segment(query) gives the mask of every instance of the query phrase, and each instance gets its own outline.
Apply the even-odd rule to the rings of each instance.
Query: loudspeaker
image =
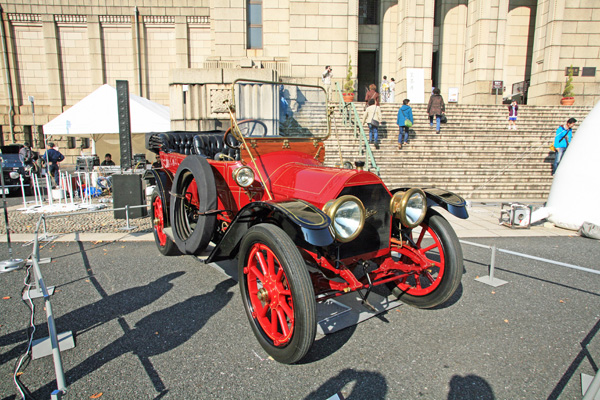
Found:
[[[130,169],[132,166],[132,154],[131,129],[129,99],[128,81],[124,80],[117,80],[116,83],[118,110],[119,129],[120,151],[120,160],[121,168],[126,169]]]
[[[112,176],[113,205],[114,209],[123,208],[127,205],[130,207],[134,206],[145,205],[145,200],[144,191],[142,187],[142,176],[139,174],[116,174]],[[135,218],[146,217],[148,214],[146,208],[142,207],[143,208],[134,208],[129,210],[129,218]],[[114,210],[114,219],[126,219],[126,210]]]

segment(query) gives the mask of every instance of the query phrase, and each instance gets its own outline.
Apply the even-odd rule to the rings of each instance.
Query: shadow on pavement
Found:
[[[493,390],[489,383],[484,379],[476,375],[470,375],[464,376],[454,375],[449,382],[450,390],[447,397],[447,400],[493,400],[495,397]]]
[[[73,368],[65,373],[69,385],[125,354],[131,352],[138,357],[153,385],[158,393],[163,394],[168,391],[151,361],[150,357],[170,351],[183,344],[202,328],[208,320],[225,306],[231,299],[233,294],[228,290],[237,283],[229,279],[220,283],[210,292],[190,298],[182,302],[153,313],[142,319],[132,328],[128,325],[124,318],[118,316],[117,320],[124,332],[123,336],[101,349]],[[48,398],[54,388],[53,380],[34,393],[35,398]],[[189,318],[192,313],[196,318]]]
[[[388,391],[387,381],[383,375],[377,372],[369,371],[362,371],[351,369],[344,369],[335,376],[331,378],[304,398],[306,400],[313,400],[333,397],[338,394],[337,398],[350,399],[369,399],[374,400],[381,399],[385,399]],[[354,383],[352,389],[346,388],[350,383]]]

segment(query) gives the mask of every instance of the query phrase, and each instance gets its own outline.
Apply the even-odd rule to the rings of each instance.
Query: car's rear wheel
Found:
[[[303,358],[313,344],[316,332],[316,307],[313,289],[309,275],[299,251],[287,234],[277,226],[266,224],[260,224],[251,228],[244,237],[241,244],[239,262],[239,279],[243,302],[254,334],[265,351],[279,362],[289,364],[296,362]]]
[[[206,213],[217,208],[216,186],[211,166],[203,157],[192,155],[186,157],[180,164],[174,177],[171,193],[170,220],[173,231],[173,239],[180,251],[185,254],[198,254],[205,250],[209,243],[215,229],[216,214]]]
[[[167,256],[171,256],[180,254],[179,250],[171,238],[164,232],[166,212],[164,204],[157,188],[155,188],[152,193],[151,198],[151,215],[153,219],[153,231],[156,245],[161,254]]]
[[[460,284],[462,274],[463,258],[461,245],[454,231],[446,219],[434,211],[430,209],[419,229],[412,230],[409,234],[411,240],[402,245],[409,247],[414,256],[409,255],[396,245],[392,245],[392,250],[396,250],[401,256],[401,261],[408,266],[402,278],[390,284],[393,293],[405,303],[420,308],[430,308],[442,304],[452,296]]]

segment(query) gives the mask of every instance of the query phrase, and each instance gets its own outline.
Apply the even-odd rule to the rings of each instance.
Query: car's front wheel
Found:
[[[244,306],[254,334],[265,351],[280,363],[291,364],[303,358],[313,344],[316,332],[316,306],[313,289],[309,275],[299,251],[287,234],[279,227],[269,224],[259,224],[248,230],[241,243],[239,261],[239,280]]]
[[[402,245],[395,244],[391,248],[400,254],[400,260],[406,267],[405,271],[401,274],[402,278],[390,283],[390,287],[395,295],[405,303],[420,308],[432,308],[445,302],[452,296],[460,284],[463,267],[463,258],[461,245],[455,232],[446,219],[436,212],[430,209],[419,228],[403,232]]]

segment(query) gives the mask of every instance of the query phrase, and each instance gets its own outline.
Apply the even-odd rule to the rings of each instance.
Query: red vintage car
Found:
[[[303,358],[313,344],[316,332],[316,303],[357,291],[368,308],[368,296],[374,286],[385,285],[403,302],[421,308],[435,307],[449,299],[460,284],[463,265],[462,249],[450,223],[432,207],[440,207],[461,218],[467,218],[465,202],[460,196],[440,189],[402,188],[389,189],[376,174],[359,169],[325,167],[325,140],[329,137],[331,111],[323,87],[240,80],[233,83],[229,105],[231,127],[225,131],[153,133],[147,135],[147,148],[160,155],[160,161],[145,178],[154,186],[151,203],[156,245],[163,255],[186,254],[197,255],[206,250],[210,242],[215,243],[206,262],[237,258],[240,288],[247,315],[255,335],[262,346],[276,361],[293,364]]]

